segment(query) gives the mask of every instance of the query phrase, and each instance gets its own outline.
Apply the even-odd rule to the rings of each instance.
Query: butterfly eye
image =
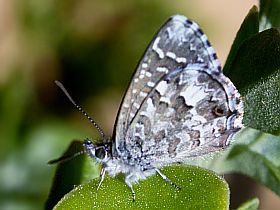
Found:
[[[96,148],[95,153],[95,157],[101,160],[105,158],[106,154],[105,148],[103,147],[98,147],[100,148]]]
[[[93,145],[92,141],[88,139],[85,139],[83,144],[85,145],[83,146],[87,146],[85,147]]]

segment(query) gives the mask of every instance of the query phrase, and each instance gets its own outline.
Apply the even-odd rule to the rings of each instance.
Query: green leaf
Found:
[[[232,46],[223,71],[233,82],[242,95],[245,103],[245,109],[244,124],[250,127],[274,134],[280,134],[280,74],[280,35],[279,31],[275,29],[271,29],[258,33],[259,28],[258,13],[256,6],[253,6],[243,22],[239,30]],[[261,1],[261,16],[275,17],[280,14],[279,5],[276,1]],[[274,12],[279,10],[279,12]]]
[[[237,54],[232,62],[230,71],[228,71],[228,76],[233,82],[243,96],[245,104],[244,125],[277,135],[280,131],[280,53],[280,33],[275,29],[269,29],[251,37],[245,41],[240,47]]]
[[[280,20],[279,16],[280,12],[280,1],[278,0],[260,0],[260,30],[264,30],[273,27],[280,28]]]
[[[195,209],[228,209],[229,205],[229,191],[227,183],[220,177],[210,171],[196,167],[190,166],[186,167],[182,166],[173,166],[171,167],[167,167],[162,170],[164,174],[181,187],[181,190],[177,190],[169,184],[158,175],[153,176],[143,181],[138,184],[134,185],[136,196],[136,201],[133,203],[131,192],[129,188],[125,184],[122,177],[113,178],[106,176],[104,181],[98,192],[95,191],[99,181],[96,179],[86,184],[77,187],[69,193],[56,205],[55,209],[111,209]]]
[[[239,31],[238,31],[234,41],[232,45],[223,70],[223,72],[227,75],[231,69],[232,62],[233,62],[239,49],[241,45],[245,40],[249,38],[253,35],[257,34],[259,29],[259,17],[258,8],[255,6],[253,6],[248,13],[240,27]]]
[[[237,54],[234,59],[232,63],[231,68],[227,75],[231,79],[235,85],[239,90],[244,92],[250,85],[255,83],[259,81],[263,78],[267,78],[271,74],[280,69],[280,36],[279,32],[275,29],[269,29],[267,30],[255,35],[243,42],[239,49]]]
[[[259,200],[258,198],[255,198],[251,199],[242,204],[237,210],[257,210],[259,206]]]
[[[280,196],[280,136],[276,136],[269,134],[267,134],[257,130],[249,128],[244,128],[238,135],[235,142],[232,146],[231,150],[226,153],[222,157],[218,157],[203,167],[210,168],[215,171],[222,174],[226,173],[235,172],[243,174],[248,176],[262,183]],[[201,165],[198,162],[197,165]]]
[[[262,130],[262,131],[271,133],[276,135],[280,135],[280,69],[271,75],[264,79],[252,85],[250,91],[243,97],[245,105],[245,115],[243,121],[245,125],[249,125],[250,127]]]

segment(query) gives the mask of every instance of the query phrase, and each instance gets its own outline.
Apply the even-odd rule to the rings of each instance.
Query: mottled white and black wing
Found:
[[[130,84],[122,103],[117,119],[115,129],[116,139],[124,141],[125,135],[131,122],[142,103],[155,84],[160,81],[162,77],[179,67],[183,67],[190,63],[203,63],[216,69],[220,69],[219,61],[216,59],[216,55],[213,49],[210,45],[206,37],[195,23],[188,20],[182,16],[174,16],[167,21],[162,27],[148,47],[142,59],[139,64]]]
[[[177,15],[171,18],[164,24],[147,49],[133,77],[122,103],[117,119],[115,130],[115,144],[118,155],[129,164],[140,164],[142,168],[156,167],[168,163],[180,161],[187,157],[195,156],[219,150],[226,145],[231,135],[240,129],[243,111],[238,92],[230,80],[223,75],[217,57],[206,36],[196,24],[182,16]]]

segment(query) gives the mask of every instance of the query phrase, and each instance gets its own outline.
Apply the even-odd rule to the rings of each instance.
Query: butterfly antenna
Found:
[[[105,139],[105,135],[103,131],[98,125],[84,110],[77,104],[76,103],[72,98],[61,82],[60,82],[56,80],[54,81],[57,86],[61,89],[71,102],[81,113],[83,113],[93,125],[96,128],[103,138],[104,139]]]
[[[77,152],[73,154],[67,155],[65,155],[56,159],[48,161],[48,164],[53,164],[62,163],[70,160],[76,157],[85,153],[87,152],[83,151],[79,151],[81,152]]]

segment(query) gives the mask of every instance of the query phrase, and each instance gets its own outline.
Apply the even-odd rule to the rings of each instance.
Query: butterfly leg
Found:
[[[98,191],[104,179],[106,171],[104,167],[103,166],[100,173],[100,177],[99,182],[97,188],[96,192],[97,191]]]
[[[125,178],[125,182],[130,189],[131,190],[133,202],[135,202],[136,198],[135,193],[133,189],[131,178],[132,180],[133,176],[134,175],[129,175]]]
[[[174,183],[165,175],[158,169],[157,168],[155,169],[158,174],[167,182],[178,190],[182,189]]]

